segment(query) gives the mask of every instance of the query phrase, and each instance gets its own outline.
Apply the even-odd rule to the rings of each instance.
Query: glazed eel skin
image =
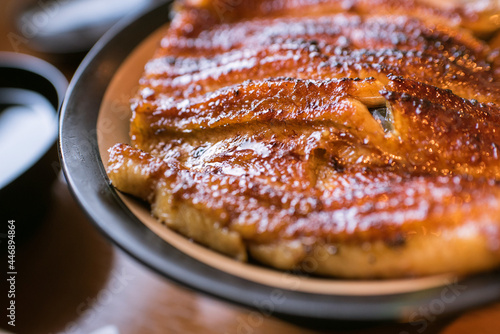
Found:
[[[242,261],[251,258],[266,265],[285,270],[301,270],[313,274],[350,278],[394,278],[448,273],[467,274],[493,269],[500,265],[500,90],[497,52],[483,40],[497,31],[499,22],[488,19],[500,11],[492,0],[475,6],[449,0],[438,6],[429,1],[389,1],[291,0],[220,1],[188,0],[176,2],[176,14],[154,57],[147,63],[137,96],[132,99],[131,144],[118,144],[111,148],[107,172],[115,188],[148,201],[157,220],[193,240]]]

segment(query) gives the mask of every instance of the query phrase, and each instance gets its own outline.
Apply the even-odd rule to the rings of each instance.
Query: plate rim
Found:
[[[419,310],[443,299],[443,292],[448,286],[440,287],[414,292],[376,296],[341,296],[316,294],[275,288],[234,276],[212,267],[189,256],[163,240],[141,222],[125,205],[111,186],[100,157],[97,141],[96,125],[101,103],[107,87],[116,72],[127,57],[146,37],[170,19],[173,0],[164,1],[122,20],[103,36],[81,63],[69,85],[59,116],[59,138],[58,147],[63,171],[72,194],[93,224],[110,240],[135,259],[170,280],[194,290],[243,306],[249,307],[265,315],[278,315],[300,319],[346,321],[382,321],[389,320],[412,321],[412,316],[419,315]],[[467,278],[458,284],[468,287],[457,297],[461,301],[448,304],[440,314],[448,314],[496,300],[500,297],[500,273],[488,273]]]

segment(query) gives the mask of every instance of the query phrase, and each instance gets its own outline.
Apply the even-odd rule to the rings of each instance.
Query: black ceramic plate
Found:
[[[106,34],[92,50],[82,64],[70,85],[60,116],[60,151],[65,174],[73,193],[90,218],[106,236],[135,258],[168,278],[191,288],[234,303],[256,309],[266,315],[280,315],[295,319],[318,320],[369,321],[392,320],[413,321],[421,317],[452,313],[496,300],[500,297],[500,273],[488,273],[455,282],[452,278],[439,284],[420,289],[387,289],[391,282],[352,282],[341,280],[297,277],[313,287],[316,281],[318,285],[338,287],[347,286],[355,293],[325,293],[292,287],[283,278],[283,285],[266,283],[216,267],[191,255],[161,238],[149,228],[132,212],[123,199],[110,185],[101,159],[96,130],[100,109],[107,90],[117,72],[138,45],[160,27],[166,24],[170,16],[170,2],[166,2],[133,18],[127,18]],[[252,264],[244,265],[235,263],[235,266],[247,266],[246,270],[273,271]],[[412,280],[394,282],[394,286],[403,284],[412,285]],[[382,285],[386,288],[384,294],[376,291]],[[287,279],[293,278],[293,274],[288,274]]]

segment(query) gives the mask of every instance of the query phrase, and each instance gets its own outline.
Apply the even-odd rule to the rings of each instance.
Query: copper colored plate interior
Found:
[[[171,230],[156,221],[151,215],[147,206],[124,194],[120,194],[121,199],[134,214],[148,227],[167,242],[193,258],[232,275],[237,276],[272,287],[310,293],[358,296],[371,296],[413,292],[448,284],[456,278],[451,275],[444,275],[410,279],[365,281],[345,280],[300,276],[252,264],[241,263],[193,242]],[[139,79],[146,63],[152,56],[168,26],[164,26],[157,30],[131,53],[114,76],[106,92],[102,102],[97,124],[98,143],[101,157],[105,164],[109,158],[107,150],[117,143],[129,143],[130,98],[136,93]]]

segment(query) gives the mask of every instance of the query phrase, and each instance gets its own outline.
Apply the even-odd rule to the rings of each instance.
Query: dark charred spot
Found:
[[[333,158],[330,161],[330,163],[333,169],[334,169],[338,172],[344,172],[345,168],[345,167],[342,162],[341,162],[339,158],[335,157],[331,157]]]
[[[314,149],[312,153],[313,153],[314,158],[320,160],[325,160],[326,158],[326,150],[323,148],[318,148]]]
[[[398,248],[402,247],[406,245],[406,237],[399,233],[397,235],[390,239],[386,240],[386,245],[391,248]]]

